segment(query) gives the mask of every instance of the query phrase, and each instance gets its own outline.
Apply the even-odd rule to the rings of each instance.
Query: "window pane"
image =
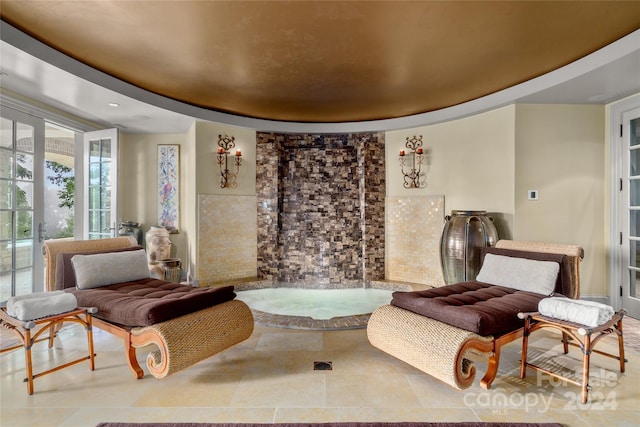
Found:
[[[32,255],[33,253],[31,240],[16,240],[16,268],[18,269],[30,267],[33,265],[33,259]]]
[[[632,149],[634,150],[630,150],[630,176],[640,176],[640,149]]]
[[[12,230],[12,211],[0,211],[0,240],[10,240],[12,237],[11,229]],[[0,242],[0,246],[4,244],[3,242]]]
[[[90,211],[89,214],[89,232],[92,233],[96,233],[100,231],[100,212],[98,211]]]
[[[96,186],[100,184],[100,163],[91,163],[89,167],[89,185],[92,186]]]
[[[636,146],[640,145],[640,119],[635,119],[630,121],[630,146]]]
[[[630,237],[640,237],[639,232],[640,234],[640,211],[632,210],[629,213],[630,226],[629,233]]]
[[[0,147],[13,148],[13,122],[10,120],[1,117],[0,122]]]
[[[16,150],[25,152],[30,153],[34,153],[34,130],[33,126],[18,122],[16,125]]]
[[[630,206],[635,207],[636,207],[640,206],[640,180],[636,179],[634,180],[630,180]]]
[[[89,188],[89,208],[90,210],[94,210],[99,209],[101,205],[100,202],[100,187],[95,186]]]
[[[56,238],[74,237],[74,211],[76,198],[75,189],[75,174],[74,170],[75,152],[75,133],[52,125],[48,123],[45,127],[45,186],[44,199],[45,205],[44,220],[47,225],[46,230],[47,238],[58,239]]]
[[[33,292],[33,283],[32,285],[33,269],[31,268],[27,268],[15,271],[16,277],[16,289],[15,294],[16,296],[28,294]]]
[[[0,180],[0,209],[11,209],[13,204],[12,203],[12,190],[13,186],[11,181],[5,180]]]
[[[109,163],[104,163],[103,161],[101,171],[101,181],[100,185],[105,186],[110,186],[111,184],[111,164]]]
[[[111,194],[110,187],[103,187],[100,192],[101,196],[102,206],[99,206],[103,209],[110,209],[111,205]]]
[[[11,296],[12,270],[4,270],[4,265],[0,265],[0,301],[7,301]]]
[[[16,239],[25,238],[33,238],[33,211],[16,211],[17,224],[16,231]]]
[[[12,256],[12,246],[11,242],[2,242],[0,245],[0,271],[5,272],[11,270],[12,266],[11,258]]]
[[[630,241],[629,250],[630,248],[630,258],[629,256],[630,262],[629,260],[631,268],[632,267],[636,267],[640,268],[640,241]]]
[[[16,160],[17,161],[16,168],[16,179],[28,181],[33,180],[33,155],[22,153],[16,153]]]
[[[101,161],[106,162],[110,162],[111,158],[111,141],[108,139],[104,139],[100,141],[101,143]]]
[[[99,162],[100,160],[100,141],[90,141],[89,146],[89,162],[92,163]]]
[[[32,208],[33,204],[33,183],[29,182],[16,182],[16,209],[28,209]]]
[[[640,288],[640,273],[636,271],[632,270],[630,270],[629,296],[636,298],[637,298],[637,290],[639,286]]]
[[[11,179],[13,175],[13,152],[9,150],[0,149],[0,178],[4,178]]]
[[[101,212],[101,219],[102,227],[103,227],[101,231],[108,234],[110,232],[111,218],[110,220],[111,215],[111,211],[110,210],[106,210]]]

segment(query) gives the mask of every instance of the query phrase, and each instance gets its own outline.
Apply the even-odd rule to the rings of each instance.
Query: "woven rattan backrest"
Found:
[[[86,240],[58,239],[46,240],[43,244],[43,252],[45,268],[45,290],[50,291],[55,290],[56,267],[57,263],[57,255],[61,253],[75,253],[92,252],[107,251],[111,249],[120,249],[132,246],[137,245],[136,240],[131,236],[120,237],[105,239]]]
[[[580,292],[580,272],[579,268],[581,260],[584,258],[584,251],[582,247],[577,245],[570,245],[550,243],[530,242],[525,241],[503,240],[499,240],[496,244],[496,248],[536,252],[559,254],[566,255],[570,259],[571,277],[571,295],[566,295],[574,299],[578,299]]]

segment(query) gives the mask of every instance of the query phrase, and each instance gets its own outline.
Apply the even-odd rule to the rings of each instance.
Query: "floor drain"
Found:
[[[332,370],[332,362],[328,361],[315,361],[314,364],[314,370]]]

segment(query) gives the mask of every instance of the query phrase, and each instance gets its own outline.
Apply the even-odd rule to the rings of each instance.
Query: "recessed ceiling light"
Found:
[[[111,107],[118,107],[121,105],[118,103],[114,102],[110,102],[108,105]]]

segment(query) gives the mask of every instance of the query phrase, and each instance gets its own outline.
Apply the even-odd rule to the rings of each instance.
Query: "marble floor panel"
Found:
[[[499,375],[489,391],[477,385],[487,366],[478,363],[478,375],[472,387],[460,392],[371,346],[363,329],[328,331],[292,330],[257,325],[253,335],[243,343],[162,380],[157,380],[148,374],[140,380],[134,379],[126,363],[121,340],[107,333],[95,329],[96,371],[90,371],[88,363],[80,363],[35,380],[35,394],[28,396],[24,382],[24,351],[18,350],[0,355],[0,424],[4,427],[42,426],[53,427],[92,427],[103,421],[131,421],[259,423],[365,421],[498,421],[558,422],[568,426],[640,426],[640,352],[637,345],[640,322],[631,320],[624,324],[629,341],[626,349],[628,362],[626,372],[620,374],[617,361],[597,355],[592,355],[590,400],[586,405],[580,404],[580,388],[551,378],[547,375],[528,369],[526,379],[519,379],[520,340],[503,347]],[[48,349],[46,342],[36,344],[33,351],[35,371],[39,371],[78,357],[87,350],[84,329],[70,325],[61,331],[53,349]],[[531,335],[529,358],[578,374],[581,368],[581,352],[575,348],[563,356],[557,332],[542,330]],[[615,353],[617,341],[607,336],[597,347]],[[314,370],[315,362],[329,362],[330,370]],[[145,348],[138,351],[140,364],[146,369]]]

